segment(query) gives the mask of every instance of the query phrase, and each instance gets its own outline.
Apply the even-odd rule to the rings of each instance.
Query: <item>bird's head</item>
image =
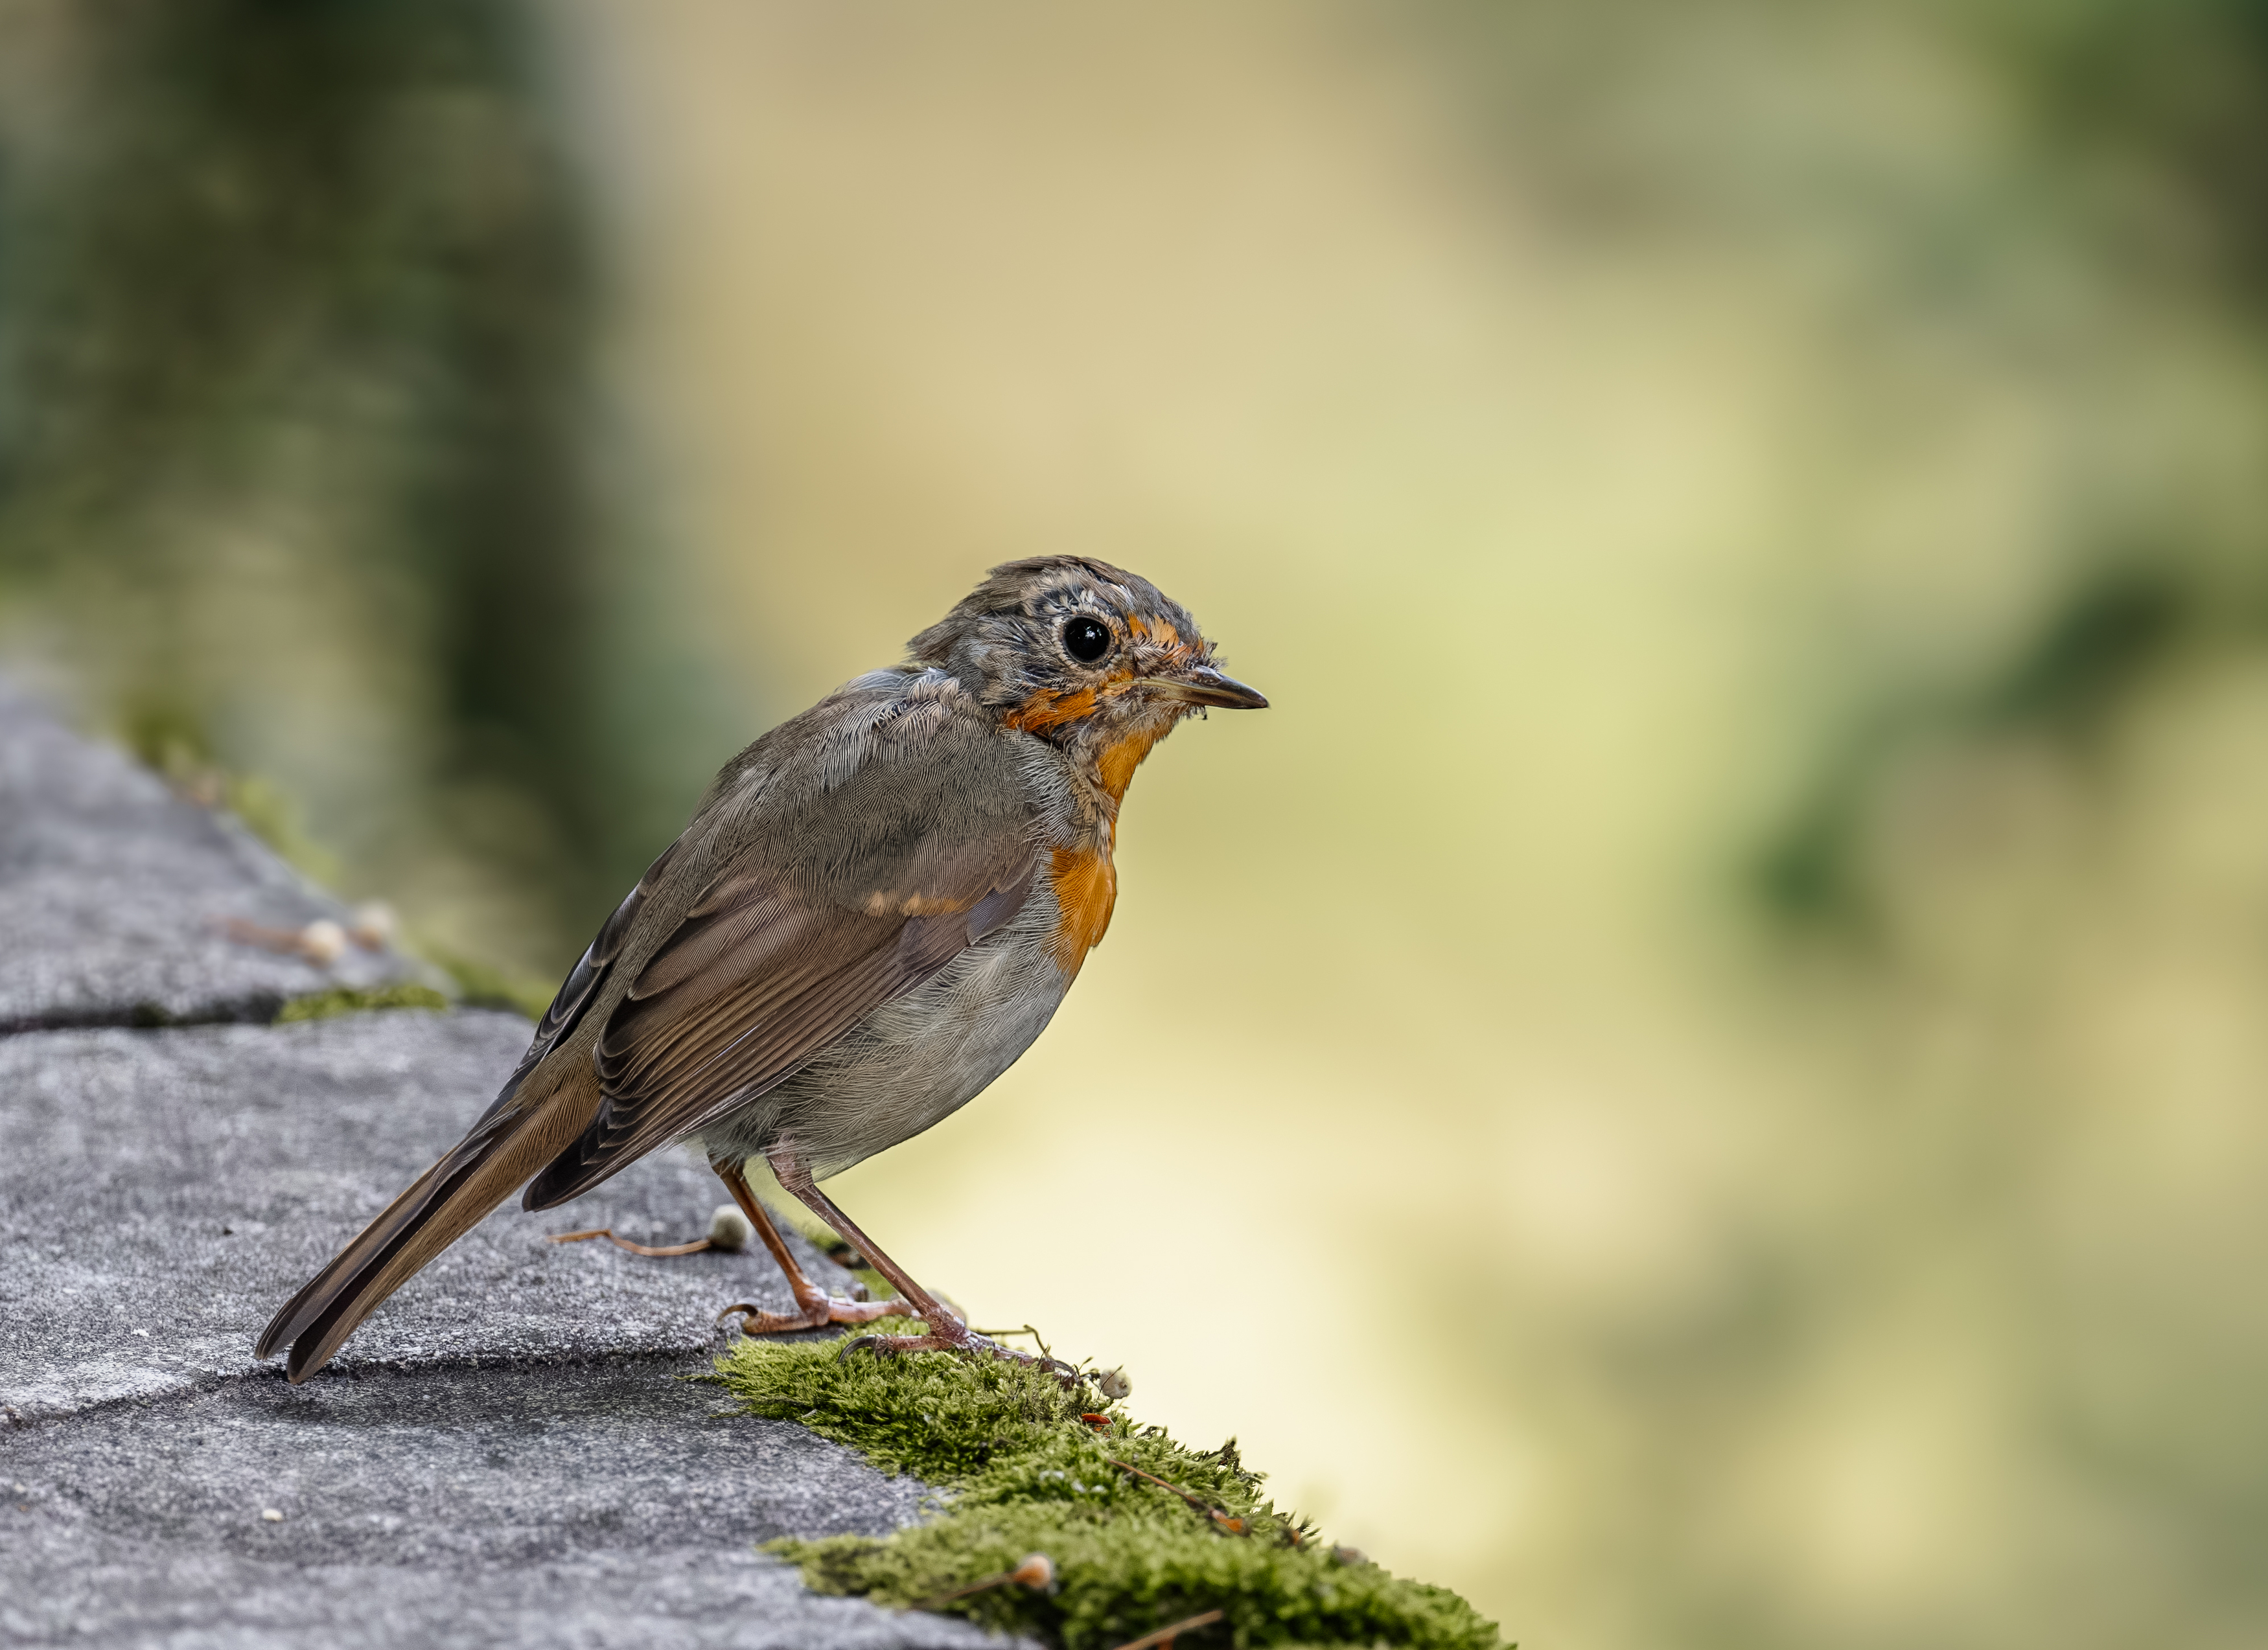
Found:
[[[1135,766],[1183,717],[1208,708],[1258,708],[1269,703],[1263,694],[1224,674],[1192,616],[1145,579],[1090,557],[1052,556],[1011,562],[993,569],[972,593],[909,645],[915,663],[944,668],[973,691],[1004,725],[1049,741],[1087,766],[1113,798],[1122,797]]]

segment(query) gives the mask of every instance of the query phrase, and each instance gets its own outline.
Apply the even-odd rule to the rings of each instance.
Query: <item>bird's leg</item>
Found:
[[[792,1147],[782,1147],[766,1154],[782,1187],[802,1202],[863,1256],[896,1288],[905,1302],[925,1321],[928,1333],[919,1336],[867,1336],[850,1344],[880,1353],[930,1350],[983,1351],[1020,1362],[1036,1362],[1060,1371],[1067,1368],[1051,1360],[1038,1360],[973,1333],[959,1317],[918,1285],[816,1186],[808,1164]]]
[[[906,1300],[861,1302],[833,1298],[806,1278],[769,1215],[748,1186],[740,1162],[712,1158],[711,1163],[785,1276],[799,1309],[791,1315],[772,1314],[750,1303],[737,1303],[724,1309],[719,1319],[740,1313],[742,1332],[752,1335],[822,1328],[833,1324],[865,1324],[889,1315],[910,1315],[919,1309]]]

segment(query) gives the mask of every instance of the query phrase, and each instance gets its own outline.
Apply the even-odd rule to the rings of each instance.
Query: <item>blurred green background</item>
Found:
[[[1229,1433],[1338,1538],[1468,1594],[1531,1647],[2257,1646],[2268,1632],[2268,9],[2257,1],[1260,0],[1234,7],[493,0],[0,0],[0,655],[188,788],[216,788],[349,895],[388,898],[430,952],[549,984],[739,744],[898,648],[998,560],[1074,548],[1130,564],[1189,605],[1276,709],[1183,730],[1130,799],[1116,924],[1050,1034],[978,1104],[838,1184],[880,1239],[977,1313],[1130,1368],[1139,1412],[1200,1442]]]

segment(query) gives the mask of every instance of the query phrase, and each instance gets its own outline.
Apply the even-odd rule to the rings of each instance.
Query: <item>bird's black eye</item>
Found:
[[[1064,649],[1072,658],[1083,664],[1092,664],[1101,659],[1111,649],[1111,634],[1106,626],[1093,618],[1081,616],[1074,618],[1066,622],[1062,632]]]

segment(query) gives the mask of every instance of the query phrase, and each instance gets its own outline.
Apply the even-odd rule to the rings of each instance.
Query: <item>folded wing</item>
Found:
[[[778,1083],[876,1008],[927,979],[1021,908],[1037,868],[1035,855],[1019,832],[965,844],[946,877],[939,877],[933,856],[918,890],[873,890],[854,908],[787,887],[780,879],[755,872],[727,879],[707,891],[639,973],[607,1022],[593,1053],[602,1098],[592,1126],[530,1184],[523,1201],[529,1209],[546,1208],[581,1194],[642,1155],[691,1133]]]

